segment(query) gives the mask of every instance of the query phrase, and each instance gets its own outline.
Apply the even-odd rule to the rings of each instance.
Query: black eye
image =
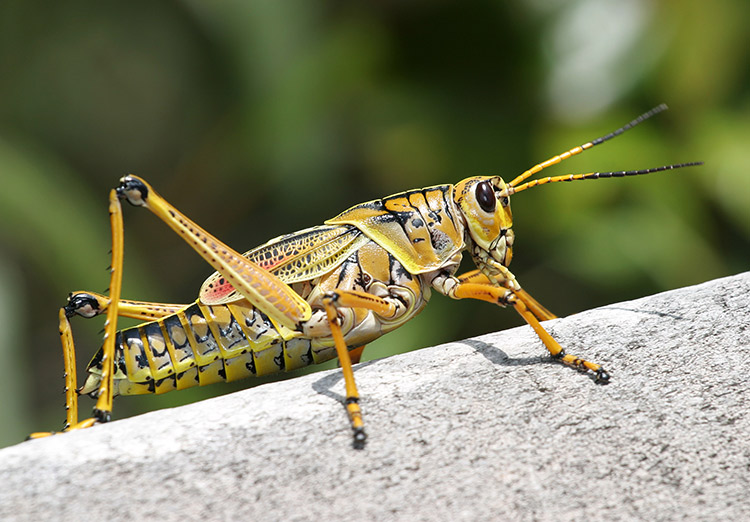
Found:
[[[493,187],[488,181],[484,181],[477,184],[476,189],[476,198],[481,208],[486,212],[491,213],[495,211],[496,205],[496,200]]]

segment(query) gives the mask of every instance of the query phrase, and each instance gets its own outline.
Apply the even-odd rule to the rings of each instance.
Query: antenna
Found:
[[[507,196],[538,185],[557,182],[616,177],[622,177],[640,175],[698,165],[702,166],[703,162],[691,162],[646,169],[626,171],[602,172],[594,172],[579,174],[572,174],[542,178],[518,185],[525,180],[544,169],[618,136],[633,127],[668,108],[666,104],[662,103],[631,121],[622,127],[610,133],[564,152],[532,167],[511,181],[504,192]]]
[[[565,182],[583,180],[641,175],[687,167],[702,165],[704,162],[687,162],[685,163],[675,164],[646,169],[625,171],[599,172],[594,172],[578,174],[572,174],[541,178],[525,183],[517,187],[509,187],[508,194],[513,194],[538,185],[557,182]]]

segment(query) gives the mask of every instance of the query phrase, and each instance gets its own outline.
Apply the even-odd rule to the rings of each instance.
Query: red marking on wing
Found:
[[[246,254],[249,260],[250,260],[265,270],[272,272],[279,266],[283,264],[299,253],[296,249],[287,247],[274,245],[274,246],[265,248],[263,247],[254,252]]]
[[[220,277],[208,285],[201,294],[201,299],[205,302],[210,303],[214,303],[228,296],[235,291],[235,288],[222,277]]]

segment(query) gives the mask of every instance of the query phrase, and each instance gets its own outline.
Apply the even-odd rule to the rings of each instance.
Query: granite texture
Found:
[[[169,410],[163,410],[77,432],[18,444],[0,451],[0,520],[346,520],[471,521],[494,520],[750,520],[750,385],[750,272],[695,286],[600,308],[544,324],[569,352],[603,364],[612,374],[611,385],[595,385],[591,378],[550,361],[530,327],[521,327],[355,366],[369,439],[365,450],[354,450],[343,404],[343,382],[337,370],[300,377]]]

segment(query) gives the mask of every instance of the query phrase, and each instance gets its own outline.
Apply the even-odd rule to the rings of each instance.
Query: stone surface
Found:
[[[87,430],[23,443],[0,451],[0,519],[5,520],[387,520],[604,520],[750,519],[750,422],[747,375],[750,365],[750,273],[628,302],[615,304],[544,324],[569,352],[602,363],[613,373],[610,386],[596,386],[590,378],[550,361],[529,326],[361,364],[355,368],[369,439],[364,451],[353,450],[342,400],[343,382],[336,370],[263,386],[195,404],[121,420]]]

